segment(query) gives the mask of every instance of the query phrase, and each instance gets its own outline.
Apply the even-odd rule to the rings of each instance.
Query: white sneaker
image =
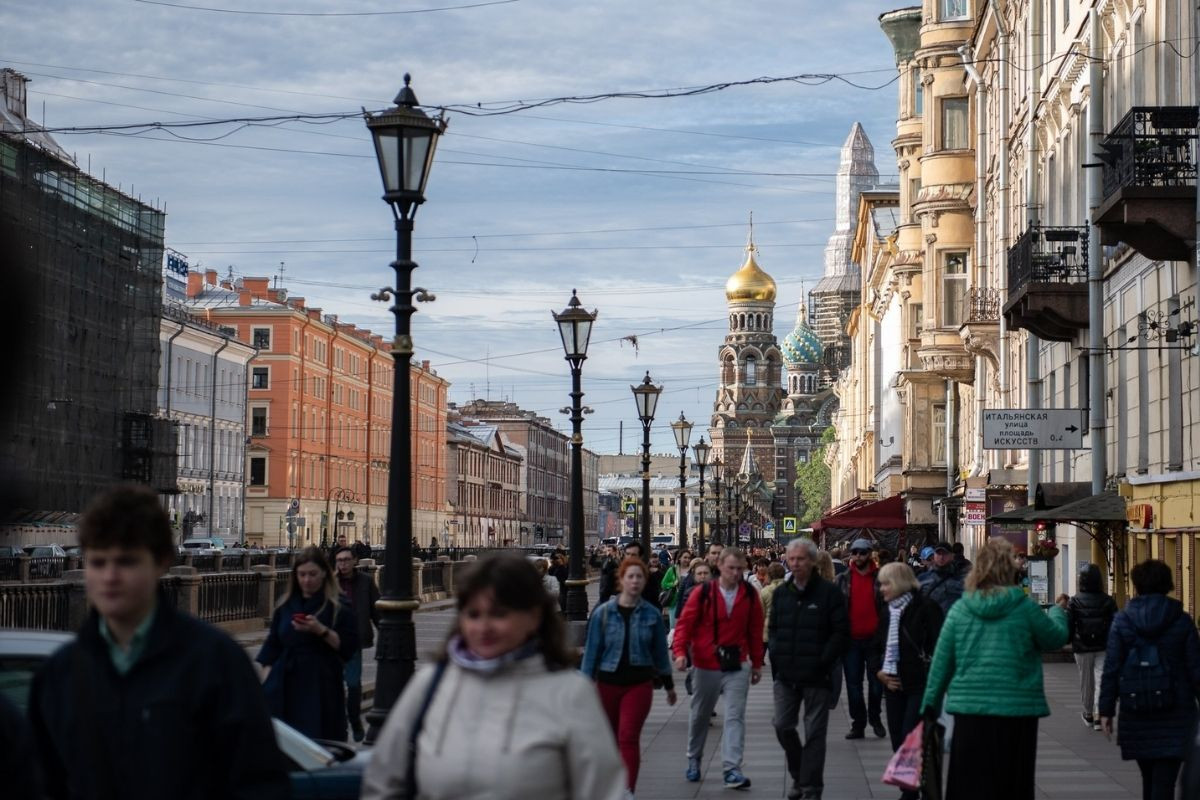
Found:
[[[635,800],[635,796],[632,789],[626,789],[624,797],[625,797],[625,800]]]

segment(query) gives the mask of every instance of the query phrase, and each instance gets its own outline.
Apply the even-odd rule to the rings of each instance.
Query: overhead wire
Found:
[[[304,12],[270,11],[213,7],[167,2],[163,0],[132,0],[138,3],[188,10],[218,13],[259,16],[304,17],[367,17],[405,15],[446,11],[470,9],[515,3],[520,0],[488,0],[467,4],[419,9],[359,12]]]

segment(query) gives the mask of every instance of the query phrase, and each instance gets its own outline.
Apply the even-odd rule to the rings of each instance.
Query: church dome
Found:
[[[783,339],[781,347],[785,364],[789,367],[798,366],[804,364],[820,364],[823,352],[823,345],[817,335],[807,324],[802,311],[798,317],[796,328]]]
[[[726,284],[727,302],[774,302],[776,295],[776,284],[773,278],[758,266],[754,257],[756,248],[751,244],[747,249],[746,259],[742,267],[729,278]]]

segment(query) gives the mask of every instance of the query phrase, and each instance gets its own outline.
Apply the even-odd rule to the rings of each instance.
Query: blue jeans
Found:
[[[881,714],[883,687],[874,674],[865,675],[867,679],[869,708],[864,704],[863,689],[863,681],[869,652],[872,646],[872,639],[852,639],[844,656],[844,667],[846,695],[853,728],[860,730],[865,728],[869,719],[872,724],[881,721]]]
[[[362,650],[356,650],[351,658],[344,664],[343,671],[344,681],[348,687],[361,687],[362,681]]]

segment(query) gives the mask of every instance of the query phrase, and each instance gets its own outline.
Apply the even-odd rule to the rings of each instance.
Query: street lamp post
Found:
[[[587,581],[584,572],[584,524],[581,426],[583,418],[581,379],[582,364],[586,357],[592,326],[597,316],[597,311],[589,312],[583,309],[574,289],[568,306],[563,312],[553,315],[561,336],[566,359],[569,363],[572,378],[571,405],[571,421],[572,425],[571,500],[569,526],[569,575],[565,583],[567,592],[565,606],[567,619],[573,621],[587,620],[588,606],[586,591]]]
[[[412,576],[411,401],[410,366],[413,350],[410,321],[415,309],[413,301],[433,300],[432,295],[412,285],[412,273],[418,266],[412,259],[413,216],[425,199],[424,194],[437,142],[446,125],[442,118],[432,119],[418,108],[418,100],[410,87],[411,77],[405,73],[404,86],[395,98],[395,107],[373,115],[365,112],[366,124],[372,136],[384,189],[383,199],[392,210],[397,236],[397,255],[391,266],[395,273],[395,287],[386,287],[371,297],[381,301],[394,300],[395,334],[391,350],[394,372],[388,499],[382,596],[376,604],[380,616],[376,655],[378,666],[373,706],[366,716],[369,726],[366,742],[373,744],[391,708],[414,672],[416,656],[415,629],[412,614],[419,604],[413,596]]]
[[[727,529],[724,534],[726,545],[733,545],[736,543],[737,527],[740,515],[735,513],[734,496],[734,488],[732,480],[727,479],[725,488],[726,492],[727,507]]]
[[[704,506],[705,472],[711,447],[705,440],[702,434],[699,442],[693,447],[699,470],[699,505],[700,511],[698,536],[697,534],[698,549],[704,549],[704,537],[705,517]]]
[[[654,386],[648,371],[642,383],[631,387],[637,406],[638,415],[643,427],[642,479],[641,540],[643,556],[648,560],[650,556],[650,526],[651,520],[650,497],[650,432],[654,417],[656,406],[663,386]]]
[[[687,454],[693,423],[687,421],[682,411],[679,419],[671,424],[672,428],[680,454],[680,477],[678,539],[678,545],[681,549],[687,546],[687,495],[686,490]]]
[[[720,545],[722,534],[721,509],[721,472],[723,465],[719,455],[714,460],[712,465],[714,472],[714,504],[716,512],[715,517],[715,525],[713,531],[713,540]]]

